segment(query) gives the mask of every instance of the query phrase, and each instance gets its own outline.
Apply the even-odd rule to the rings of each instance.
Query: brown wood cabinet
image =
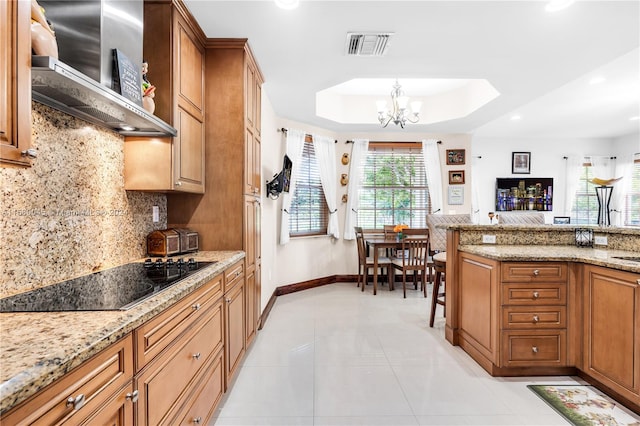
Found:
[[[112,424],[133,425],[133,403],[135,399],[132,383],[133,371],[133,336],[129,334],[79,366],[35,395],[14,408],[2,417],[2,423],[7,425],[20,424],[48,425],[65,423],[76,424]]]
[[[628,399],[640,405],[640,275],[596,266],[587,265],[584,269],[584,317],[583,322],[584,332],[583,371],[601,383]]]
[[[146,0],[144,8],[145,31],[144,38],[144,58],[149,64],[148,78],[156,88],[155,102],[156,106],[155,115],[174,126],[179,133],[173,138],[158,138],[130,137],[125,139],[125,190],[174,191],[204,193],[205,189],[205,125],[204,34],[182,2],[175,0]]]
[[[204,250],[244,250],[246,254],[244,271],[247,281],[243,289],[245,309],[245,344],[250,343],[259,325],[261,292],[261,202],[260,113],[262,76],[254,59],[246,39],[207,39],[206,46],[205,79],[207,90],[205,98],[206,148],[206,192],[202,197],[183,194],[169,194],[167,198],[168,224],[174,227],[184,227],[198,231],[200,238],[200,248]]]
[[[197,403],[193,396],[203,386],[207,387],[209,380],[217,381],[219,379],[207,375],[214,372],[213,366],[223,354],[224,336],[222,295],[223,275],[221,274],[196,291],[135,330],[137,369],[135,384],[139,392],[139,396],[136,419],[138,425],[174,424],[178,418],[182,418],[192,405]],[[199,394],[203,400],[213,404],[220,399],[222,392],[222,387],[218,394]],[[207,422],[211,413],[202,411],[203,425]]]
[[[225,391],[229,386],[237,369],[239,366],[246,350],[245,325],[246,318],[245,297],[245,283],[244,266],[243,262],[239,262],[225,271],[225,292],[224,297],[225,309]]]
[[[0,68],[0,165],[31,166],[30,157],[25,153],[31,148],[31,61],[30,2],[14,0],[0,1]]]

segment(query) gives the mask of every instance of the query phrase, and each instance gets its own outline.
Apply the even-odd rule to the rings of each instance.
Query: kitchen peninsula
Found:
[[[628,228],[609,228],[589,227],[595,236],[606,238],[606,244],[592,247],[576,247],[576,228],[572,226],[544,225],[531,226],[451,225],[447,227],[446,339],[453,344],[460,346],[492,376],[578,375],[640,413],[640,262],[636,260],[640,249],[640,230]],[[482,244],[483,236],[495,236],[497,244]]]

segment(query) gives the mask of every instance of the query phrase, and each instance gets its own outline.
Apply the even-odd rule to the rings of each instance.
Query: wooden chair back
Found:
[[[359,260],[363,265],[366,261],[366,251],[364,239],[364,235],[362,227],[356,227],[358,226],[354,227],[356,238],[358,253],[358,258]]]

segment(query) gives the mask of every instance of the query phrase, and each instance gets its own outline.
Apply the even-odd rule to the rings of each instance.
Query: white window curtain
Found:
[[[614,178],[613,174],[616,162],[614,158],[602,156],[592,156],[588,158],[592,168],[592,176],[597,178],[606,179]]]
[[[617,157],[615,171],[613,178],[623,177],[622,179],[614,185],[610,207],[615,214],[615,221],[612,217],[612,224],[620,226],[624,226],[624,213],[627,207],[626,204],[626,196],[631,192],[632,186],[632,178],[634,159],[634,155],[632,154],[622,155]]]
[[[324,136],[312,135],[315,153],[318,163],[321,182],[330,215],[328,220],[327,235],[337,239],[339,238],[339,227],[337,203],[337,178],[336,159],[335,140]]]
[[[361,177],[360,171],[368,152],[369,139],[356,139],[352,150],[347,193],[346,213],[344,235],[345,240],[355,240],[355,232],[354,227],[357,226],[357,209],[359,205],[359,192]]]
[[[566,180],[565,193],[565,201],[564,212],[565,216],[571,216],[576,194],[583,165],[585,158],[581,155],[576,155],[574,156],[566,157],[565,182]]]
[[[286,154],[292,162],[292,171],[290,181],[289,193],[282,192],[282,199],[281,225],[280,234],[280,244],[284,245],[288,243],[290,239],[289,222],[289,211],[291,207],[292,199],[295,192],[298,171],[300,166],[304,144],[305,137],[305,133],[301,131],[293,129],[287,130],[286,145]]]
[[[472,211],[471,216],[473,224],[478,224],[480,219],[480,185],[478,175],[478,171],[479,167],[478,165],[480,158],[476,156],[472,156],[471,181],[472,190],[471,207]]]
[[[423,155],[427,178],[427,184],[429,189],[429,193],[431,201],[431,213],[443,213],[443,206],[442,181],[441,166],[437,141],[438,140],[433,139],[422,141]]]

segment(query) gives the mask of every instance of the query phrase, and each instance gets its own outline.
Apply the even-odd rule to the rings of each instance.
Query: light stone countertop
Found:
[[[199,261],[216,261],[218,262],[192,274],[182,281],[126,311],[56,312],[18,313],[0,313],[0,412],[2,413],[26,399],[102,350],[207,282],[230,266],[244,258],[246,254],[242,251],[195,252],[188,255]]]
[[[640,262],[619,259],[615,256],[640,256],[639,252],[593,248],[583,248],[574,246],[534,245],[460,245],[458,251],[479,255],[488,258],[501,261],[566,261],[583,263],[607,267],[636,273],[640,273]]]

